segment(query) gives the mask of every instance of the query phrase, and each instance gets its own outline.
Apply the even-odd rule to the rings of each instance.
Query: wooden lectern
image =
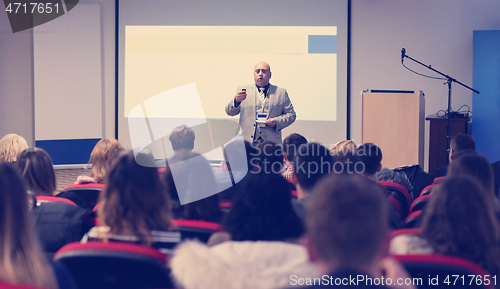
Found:
[[[376,91],[372,90],[371,92],[362,92],[362,135],[361,139],[362,143],[373,143],[379,146],[382,151],[383,158],[382,163],[383,167],[392,168],[417,164],[423,168],[424,160],[425,108],[424,92],[402,91]]]

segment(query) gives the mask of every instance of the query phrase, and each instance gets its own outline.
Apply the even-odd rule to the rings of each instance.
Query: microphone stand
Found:
[[[405,49],[402,55],[402,64],[404,60],[404,58],[407,58],[433,71],[443,76],[447,79],[448,91],[448,97],[447,120],[447,133],[446,137],[447,141],[447,151],[449,151],[450,147],[450,118],[451,116],[456,117],[456,115],[452,114],[451,103],[451,99],[452,83],[455,82],[472,91],[478,94],[480,93],[480,92],[464,84],[449,76],[431,67],[431,65],[426,65],[423,63],[407,55],[406,56],[406,51]],[[446,159],[446,163],[448,164],[449,160],[448,156]]]

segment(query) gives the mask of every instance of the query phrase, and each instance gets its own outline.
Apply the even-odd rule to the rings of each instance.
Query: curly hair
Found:
[[[108,175],[105,187],[101,192],[100,197],[102,204],[98,210],[99,221],[110,228],[109,233],[114,234],[130,233],[137,237],[142,245],[150,246],[152,242],[151,230],[161,230],[166,231],[171,229],[171,211],[169,199],[164,184],[161,180],[157,169],[153,166],[144,166],[137,163],[145,164],[148,163],[154,165],[154,160],[151,154],[139,153],[137,156],[137,161],[132,151],[131,151],[120,156]]]
[[[24,150],[28,148],[28,144],[24,138],[16,134],[6,134],[0,141],[0,162],[15,162],[17,159],[19,154]]]
[[[92,164],[91,176],[95,179],[97,183],[102,183],[104,182],[114,160],[119,154],[123,149],[123,147],[117,139],[111,138],[104,138],[97,143],[92,151],[90,156],[89,163]]]
[[[500,273],[500,229],[495,216],[495,209],[491,197],[477,180],[465,175],[454,175],[447,177],[444,182],[435,187],[426,212],[423,219],[421,236],[434,248],[435,253],[463,258],[478,264],[491,274],[496,275]]]

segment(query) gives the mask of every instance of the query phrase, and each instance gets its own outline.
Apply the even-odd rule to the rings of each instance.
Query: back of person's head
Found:
[[[265,141],[256,145],[257,155],[258,155],[255,163],[253,164],[257,164],[256,173],[273,174],[281,174],[283,166],[283,148],[281,144],[277,144],[273,142],[269,141]]]
[[[301,146],[305,145],[308,143],[307,139],[303,136],[297,133],[292,133],[284,139],[283,144],[283,149],[286,154],[288,161],[293,162],[294,159]]]
[[[467,153],[461,154],[455,158],[450,164],[447,174],[449,176],[461,174],[470,176],[476,179],[481,183],[483,187],[492,197],[495,195],[494,182],[494,176],[493,171],[490,164],[486,158],[474,152],[472,153]]]
[[[332,172],[338,174],[351,174],[355,173],[360,174],[364,172],[364,163],[360,162],[358,156],[350,151],[343,151],[332,155],[333,159],[333,168]]]
[[[183,149],[192,150],[194,149],[195,134],[193,129],[185,125],[181,125],[173,129],[169,137],[173,150],[176,151]]]
[[[111,138],[103,138],[97,143],[91,153],[89,161],[92,165],[91,177],[95,178],[97,183],[103,183],[105,180],[113,162],[118,155],[123,149],[123,147],[117,139]]]
[[[184,151],[177,154],[176,162],[172,164],[167,164],[165,176],[168,192],[171,198],[174,217],[182,219],[207,221],[212,222],[220,222],[223,213],[220,207],[219,198],[216,192],[216,184],[212,169],[206,159],[200,154],[190,151]],[[208,193],[212,195],[181,205],[181,198],[186,197],[178,194],[184,194],[190,198],[198,196],[203,196]],[[171,165],[173,166],[174,171],[173,173]]]
[[[494,202],[478,181],[465,175],[451,175],[433,189],[432,195],[423,218],[421,234],[434,249],[437,254],[447,255],[465,258],[480,265],[492,274],[498,274],[500,266],[500,253],[499,249],[500,231],[495,215]]]
[[[343,152],[348,151],[354,154],[355,154],[358,148],[357,147],[353,140],[344,140],[338,142],[332,146],[329,149],[332,154],[335,154]]]
[[[0,141],[0,162],[15,162],[17,159],[19,154],[24,150],[28,148],[28,144],[24,138],[16,134],[6,134]]]
[[[51,288],[56,288],[55,278],[50,266],[42,252],[32,225],[28,209],[28,196],[20,178],[16,171],[10,166],[4,163],[0,163],[0,270],[0,282],[4,282],[18,284],[28,284],[33,286]]]
[[[295,157],[294,166],[294,171],[298,184],[305,190],[311,190],[320,178],[332,172],[333,168],[333,159],[328,149],[324,146],[318,143],[309,143],[301,147]]]
[[[454,150],[456,152],[463,150],[475,150],[475,142],[473,138],[469,135],[462,133],[458,133],[458,134],[450,138],[450,148]]]
[[[366,175],[374,175],[377,171],[381,163],[382,157],[382,152],[380,148],[376,145],[372,143],[365,143],[358,147],[356,154],[358,158],[364,165]]]
[[[383,249],[386,240],[388,229],[387,213],[388,209],[387,195],[382,187],[375,182],[357,174],[330,174],[321,180],[315,187],[309,201],[306,205],[306,213],[305,217],[306,231],[312,245],[315,249],[319,259],[329,266],[341,265],[352,269],[363,264],[369,264],[377,260]]]
[[[291,204],[291,194],[285,179],[279,175],[273,174],[249,174],[243,182],[230,210],[223,223],[224,228],[231,234],[231,239],[235,241],[281,241],[298,238],[303,232],[303,228],[300,220],[297,216]]]
[[[17,163],[22,179],[27,189],[35,193],[35,195],[40,196],[44,195],[49,196],[53,195],[56,189],[56,179],[52,161],[50,157],[46,151],[40,148],[30,148],[25,150],[19,155]]]
[[[155,161],[150,153],[139,152],[135,157],[133,152],[129,151],[120,155],[108,175],[105,187],[100,194],[100,202],[103,202],[98,211],[100,223],[110,227],[110,234],[130,233],[138,237],[141,243],[147,245],[151,245],[151,230],[169,230],[171,226],[171,210],[168,196],[164,185],[159,176],[158,170],[154,167]]]

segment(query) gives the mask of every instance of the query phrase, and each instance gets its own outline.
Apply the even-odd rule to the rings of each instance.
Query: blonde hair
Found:
[[[354,154],[356,153],[357,149],[357,145],[351,140],[342,140],[344,141],[340,141],[335,144],[329,149],[332,154],[335,154],[341,152],[351,152]]]
[[[0,234],[0,281],[15,284],[24,284],[37,287],[54,288],[58,288],[55,276],[51,267],[42,251],[29,216],[27,201],[28,197],[20,178],[13,168],[6,164],[0,164],[0,230],[3,234]]]
[[[123,149],[123,147],[117,139],[111,138],[104,138],[99,141],[95,146],[91,153],[89,161],[92,165],[91,176],[95,179],[97,183],[103,183],[105,180],[110,170],[113,161]]]
[[[24,138],[16,134],[6,134],[0,141],[0,162],[12,162],[16,161],[19,154],[24,150],[28,148],[28,144]]]

